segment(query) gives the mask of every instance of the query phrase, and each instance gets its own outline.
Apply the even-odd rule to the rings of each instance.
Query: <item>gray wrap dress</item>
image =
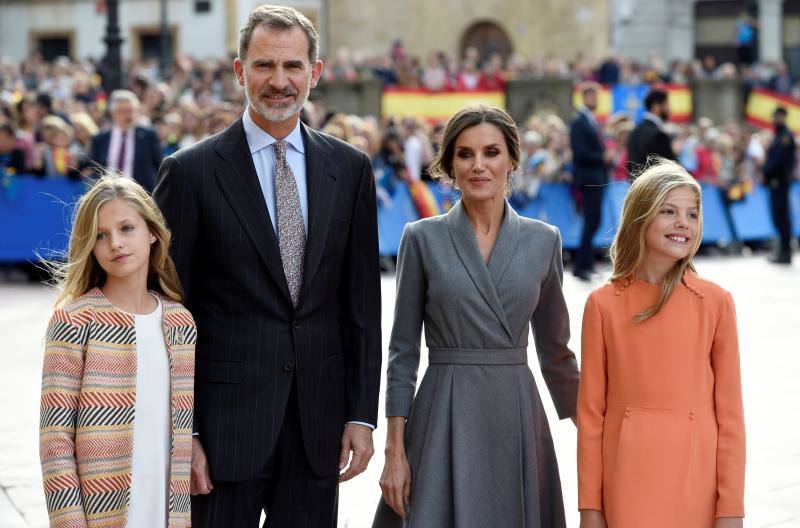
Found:
[[[397,297],[389,352],[386,416],[407,416],[405,447],[412,474],[409,516],[404,523],[381,499],[372,528],[398,527],[415,528],[549,528],[566,526],[559,473],[548,421],[527,358],[529,328],[531,324],[540,366],[560,419],[575,416],[579,373],[575,356],[568,348],[569,320],[562,288],[561,240],[557,228],[519,215],[506,203],[504,217],[488,265],[483,262],[470,221],[460,201],[448,214],[407,224],[400,246],[397,270]],[[429,365],[415,398],[422,326],[429,349]]]

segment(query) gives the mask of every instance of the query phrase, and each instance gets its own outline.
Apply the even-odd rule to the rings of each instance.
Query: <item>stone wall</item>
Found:
[[[337,0],[329,3],[328,35],[331,53],[342,47],[374,53],[387,51],[394,39],[401,38],[411,54],[423,57],[433,50],[441,50],[458,57],[462,35],[474,23],[484,21],[493,22],[503,28],[511,41],[513,50],[526,58],[538,53],[572,57],[578,52],[601,56],[607,53],[609,39],[608,26],[608,0],[435,0],[370,0]]]

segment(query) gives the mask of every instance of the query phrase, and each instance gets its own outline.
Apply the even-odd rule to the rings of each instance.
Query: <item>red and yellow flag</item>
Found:
[[[422,89],[409,89],[394,87],[384,89],[381,106],[382,116],[415,117],[431,121],[444,121],[469,104],[479,103],[498,107],[505,108],[505,93],[501,91],[449,91],[435,92]]]
[[[792,97],[780,94],[763,89],[757,88],[752,90],[748,98],[746,108],[746,117],[748,122],[753,125],[764,128],[768,128],[772,127],[773,117],[773,113],[776,108],[780,106],[786,109],[788,113],[787,118],[787,126],[795,133],[800,133],[800,100]]]

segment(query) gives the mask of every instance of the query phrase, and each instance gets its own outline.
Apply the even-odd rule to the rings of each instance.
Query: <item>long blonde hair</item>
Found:
[[[702,197],[700,185],[685,169],[675,162],[652,156],[648,161],[648,166],[632,183],[624,201],[620,226],[610,250],[610,256],[613,266],[611,281],[617,281],[632,278],[642,264],[646,251],[645,233],[648,227],[659,212],[669,192],[678,188],[687,188],[694,192],[697,200],[698,218],[698,231],[687,256],[677,262],[667,274],[662,284],[660,295],[656,303],[635,317],[636,321],[641,322],[657,314],[667,301],[687,269],[696,273],[692,260],[700,245],[702,237]]]
[[[126,200],[145,220],[148,229],[156,238],[150,249],[148,277],[148,287],[165,295],[176,302],[181,302],[182,290],[174,264],[168,252],[171,235],[164,218],[154,201],[135,180],[108,174],[98,179],[80,199],[75,209],[66,262],[45,261],[44,265],[52,274],[60,293],[55,302],[56,306],[64,305],[94,288],[103,286],[106,280],[106,274],[93,255],[97,232],[98,212],[103,205],[115,199]]]

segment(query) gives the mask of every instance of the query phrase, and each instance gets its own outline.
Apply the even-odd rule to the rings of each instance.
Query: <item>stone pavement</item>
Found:
[[[697,260],[700,273],[733,292],[736,301],[739,324],[748,449],[745,526],[756,528],[779,528],[800,527],[800,353],[800,262],[789,268],[769,266],[762,256],[731,258],[704,258]],[[47,527],[38,457],[38,414],[43,334],[55,294],[43,286],[24,284],[0,284],[0,352],[2,359],[0,380],[0,528]],[[380,493],[377,483],[382,469],[386,425],[382,420],[375,435],[376,454],[366,473],[340,488],[340,528],[368,528]],[[558,422],[546,391],[542,396],[549,415],[559,461],[570,528],[578,527],[574,426],[568,421]],[[573,338],[571,344],[578,353],[580,320],[586,296],[596,284],[583,284],[566,275],[564,286],[572,319]],[[394,298],[394,277],[387,275],[382,279],[384,352],[390,332]],[[545,388],[532,353],[531,364],[540,388]]]

